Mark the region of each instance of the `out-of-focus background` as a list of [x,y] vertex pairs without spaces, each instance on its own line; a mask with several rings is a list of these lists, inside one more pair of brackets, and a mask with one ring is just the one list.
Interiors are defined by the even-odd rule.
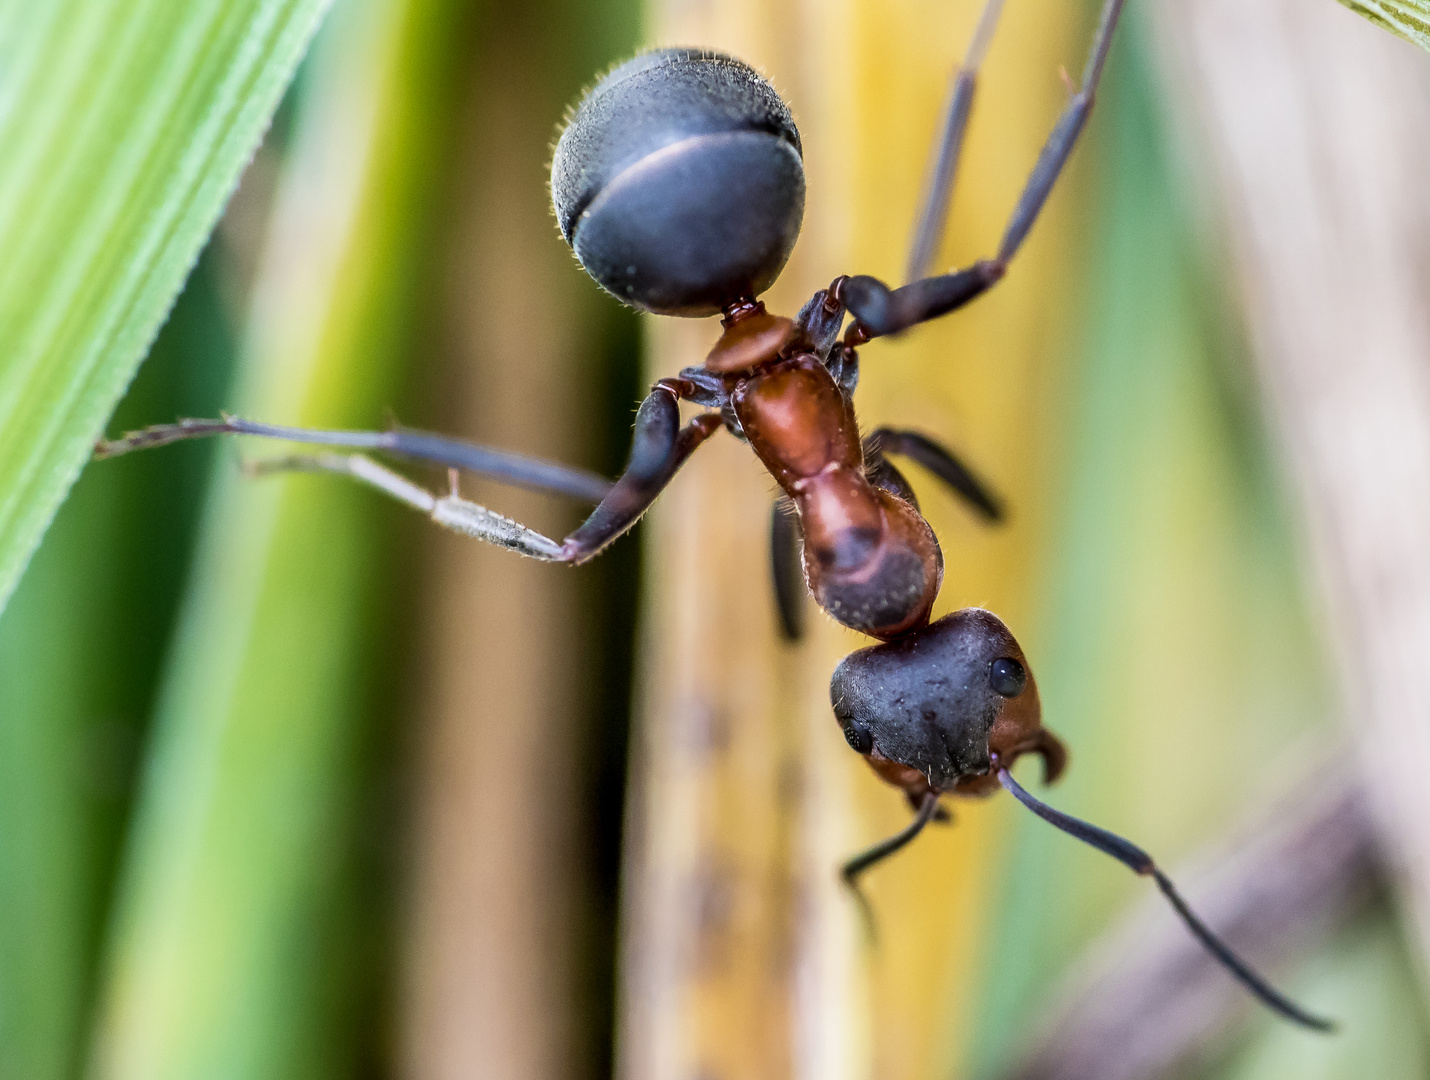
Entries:
[[[1430,553],[1429,56],[1327,0],[1130,0],[1083,145],[1005,283],[962,313],[862,350],[861,422],[918,427],[952,444],[1008,501],[1008,525],[983,528],[925,474],[910,470],[948,562],[939,611],[986,605],[1008,621],[1035,667],[1048,725],[1071,747],[1070,771],[1048,798],[1149,847],[1218,926],[1300,1001],[1341,1021],[1334,1038],[1301,1033],[1268,1016],[1201,958],[1144,882],[1001,799],[968,804],[869,878],[880,931],[871,942],[834,872],[841,858],[905,824],[908,807],[847,749],[827,705],[833,663],[866,642],[814,612],[803,644],[780,641],[766,570],[770,482],[746,448],[722,434],[700,451],[636,532],[584,569],[543,566],[457,538],[333,477],[244,478],[239,465],[282,450],[233,442],[182,445],[87,467],[0,615],[0,1080],[360,1077],[668,1080],[1430,1076],[1424,964],[1430,938]],[[615,474],[645,385],[704,355],[715,326],[636,316],[596,290],[558,237],[544,185],[562,110],[606,67],[648,43],[716,46],[761,66],[790,103],[803,137],[810,192],[802,240],[768,303],[789,313],[839,272],[898,279],[945,92],[981,6],[974,0],[531,0],[335,0],[108,431],[227,410],[282,423],[374,428],[396,420]],[[0,234],[22,258],[0,277],[13,293],[63,264],[35,241],[53,208],[24,188],[33,145],[63,156],[90,132],[45,130],[109,91],[108,52],[173,73],[136,44],[183,5],[151,0],[105,21],[72,5],[50,21],[0,3],[0,126],[21,150],[0,171]],[[1090,0],[1011,0],[986,63],[940,267],[988,254],[1083,61],[1098,6]],[[469,480],[463,493],[557,536],[575,526],[581,508]],[[248,1],[258,41],[303,0]],[[23,386],[19,347],[0,357],[0,393]],[[22,62],[35,41],[70,63],[48,72]],[[1,298],[21,344],[44,331]]]

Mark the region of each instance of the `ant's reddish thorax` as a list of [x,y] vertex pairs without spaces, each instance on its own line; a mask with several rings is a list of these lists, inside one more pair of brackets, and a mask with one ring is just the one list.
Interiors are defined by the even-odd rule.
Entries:
[[776,480],[792,498],[798,496],[797,487],[836,465],[862,473],[863,455],[853,410],[825,366],[813,354],[801,354],[786,360],[771,360],[744,378],[736,379],[730,399],[752,448]]
[[809,587],[822,607],[843,624],[881,638],[895,637],[927,621],[942,576],[942,558],[932,532],[913,507],[888,492],[873,486],[865,476],[863,451],[851,405],[819,357],[806,352],[783,360],[772,357],[746,376],[729,376],[731,405],[752,448],[796,506],[804,536],[804,565]]

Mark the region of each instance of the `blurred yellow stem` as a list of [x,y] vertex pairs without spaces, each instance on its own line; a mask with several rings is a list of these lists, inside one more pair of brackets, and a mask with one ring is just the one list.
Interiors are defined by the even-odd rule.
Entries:
[[[652,513],[642,689],[636,739],[624,926],[620,1074],[626,1080],[947,1076],[980,957],[985,873],[996,855],[998,811],[959,803],[957,827],[936,830],[870,878],[882,939],[870,950],[835,873],[841,857],[905,825],[909,812],[899,793],[880,784],[845,746],[828,706],[828,676],[840,656],[870,641],[816,616],[807,643],[794,649],[778,642],[768,574],[767,519],[774,486],[744,445],[720,435],[694,457]],[[803,137],[809,192],[802,240],[768,303],[788,314],[838,273],[869,273],[898,280],[947,84],[979,14],[977,3],[855,1],[732,3],[655,5],[652,41],[718,47],[759,65],[790,102]],[[920,427],[964,452],[1017,506],[1015,525],[994,534],[980,528],[922,473],[912,477],[946,553],[947,573],[940,611],[976,603],[998,610],[1017,632],[1026,601],[1024,565],[1041,521],[1034,467],[1045,446],[1051,355],[1041,344],[1059,325],[1075,168],[1002,287],[974,308],[899,340],[866,346],[857,405],[865,428],[884,422]],[[1056,70],[1082,64],[1082,12],[1066,4],[1011,5],[989,56],[940,269],[990,253],[1064,97]],[[717,334],[713,324],[651,320],[652,377],[699,361]]]

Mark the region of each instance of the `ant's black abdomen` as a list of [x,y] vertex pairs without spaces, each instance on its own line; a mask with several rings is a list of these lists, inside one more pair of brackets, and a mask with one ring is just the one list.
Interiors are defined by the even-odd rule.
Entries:
[[552,196],[561,231],[584,267],[600,285],[628,304],[663,315],[708,316],[739,299],[756,297],[773,283],[790,255],[802,223],[805,189],[800,139],[788,108],[767,81],[745,63],[723,55],[690,49],[666,49],[643,54],[614,69],[581,100],[556,147],[552,168]]

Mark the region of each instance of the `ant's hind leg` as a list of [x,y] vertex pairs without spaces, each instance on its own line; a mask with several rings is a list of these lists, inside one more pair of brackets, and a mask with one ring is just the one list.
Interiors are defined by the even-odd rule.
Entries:
[[567,561],[582,563],[593,557],[635,524],[695,449],[724,425],[719,413],[706,413],[696,416],[683,427],[679,427],[679,408],[676,390],[659,382],[639,407],[634,425],[632,447],[625,471],[584,523],[564,540],[562,546]]
[[328,454],[299,455],[258,462],[247,466],[252,475],[266,475],[288,471],[324,472],[347,476],[378,490],[423,513],[442,526],[543,561],[564,561],[561,544],[519,523],[462,498],[454,492],[446,496],[438,496],[361,454]]
[[786,497],[781,497],[772,504],[770,524],[770,548],[772,577],[781,633],[785,641],[796,642],[802,639],[805,625],[805,585],[800,547],[801,540],[798,520],[792,502]]
[[443,526],[541,560],[579,564],[588,561],[635,524],[694,449],[724,424],[718,414],[702,414],[681,428],[676,390],[659,383],[641,404],[634,426],[632,448],[626,470],[614,484],[605,483],[605,495],[582,526],[559,543],[521,524],[452,493],[441,498],[360,454],[326,454],[284,459],[257,466],[258,473],[302,469],[346,474],[419,510]]
[[94,452],[97,460],[175,442],[226,434],[234,434],[380,453],[463,470],[504,483],[534,491],[562,495],[594,504],[600,502],[610,490],[612,482],[594,472],[422,431],[402,428],[379,431],[323,430],[268,424],[225,415],[219,419],[188,419],[131,432],[118,439],[99,441]]
[[1102,10],[1079,90],[1069,101],[1043,148],[1005,231],[996,261],[1005,266],[1016,254],[1062,171],[1090,114],[1112,40],[1125,0],[1107,0]]
[[879,428],[866,438],[866,457],[881,459],[883,454],[896,454],[909,458],[933,473],[988,522],[995,523],[1003,519],[1004,513],[1001,500],[951,451],[936,441],[915,431],[886,428]]
[[913,239],[906,266],[905,281],[911,282],[925,277],[942,241],[949,203],[954,189],[959,161],[980,70],[1005,0],[987,0],[962,63],[954,74],[940,138],[926,179]]
[[[840,280],[836,297],[855,318],[845,338],[853,346],[878,336],[895,333],[950,312],[966,304],[1001,280],[1025,239],[1068,160],[1091,111],[1112,40],[1125,0],[1105,0],[1080,87],[1068,102],[1043,147],[1007,225],[996,256],[954,273],[920,279],[893,290],[874,277],[860,276]],[[962,132],[951,130],[955,143]]]

